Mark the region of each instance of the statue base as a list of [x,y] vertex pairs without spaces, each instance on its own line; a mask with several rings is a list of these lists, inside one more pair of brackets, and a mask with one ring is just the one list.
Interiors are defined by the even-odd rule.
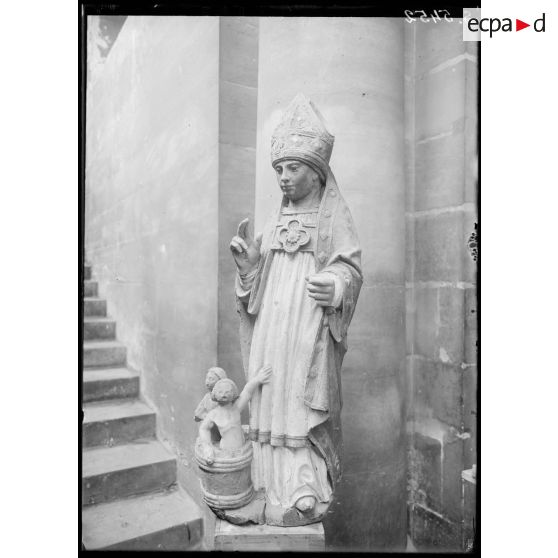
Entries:
[[266,524],[264,509],[265,511],[265,496],[260,492],[256,492],[254,497],[251,502],[237,509],[225,509],[211,508],[217,517],[230,523],[237,525],[249,523],[262,524]]
[[271,526],[286,527],[297,527],[321,522],[332,502],[324,503],[318,502],[313,510],[309,512],[303,513],[294,508],[285,509],[267,502],[265,495],[263,491],[257,491],[251,501],[247,504],[234,509],[220,509],[210,505],[210,507],[217,517],[230,523],[237,525],[252,523],[257,524],[266,524]]
[[276,526],[248,524],[242,525],[234,525],[218,518],[215,525],[214,544],[214,551],[252,551],[256,552],[277,551],[325,551],[325,533],[321,522],[297,527],[280,527]]

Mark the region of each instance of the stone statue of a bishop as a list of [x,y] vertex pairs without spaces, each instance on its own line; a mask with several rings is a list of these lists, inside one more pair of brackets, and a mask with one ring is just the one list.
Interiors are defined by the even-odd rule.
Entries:
[[231,250],[237,266],[236,293],[241,321],[241,344],[247,381],[253,379],[262,367],[271,367],[271,381],[258,387],[250,402],[249,438],[253,441],[254,455],[252,470],[254,488],[265,493],[265,519],[268,524],[289,526],[319,522],[332,502],[333,492],[341,474],[341,365],[347,346],[347,333],[362,284],[361,251],[351,214],[341,194],[329,164],[335,138],[327,131],[322,117],[313,103],[299,93],[289,105],[271,139],[271,164],[283,194],[282,203],[266,223],[263,232],[253,237],[248,233],[248,219],[240,223],[237,235],[231,240]]

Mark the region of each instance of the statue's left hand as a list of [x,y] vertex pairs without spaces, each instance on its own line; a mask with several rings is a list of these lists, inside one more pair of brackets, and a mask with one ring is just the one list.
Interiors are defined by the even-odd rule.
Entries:
[[318,305],[324,307],[331,306],[335,295],[335,281],[330,273],[321,273],[306,277],[308,293],[310,297],[314,299]]

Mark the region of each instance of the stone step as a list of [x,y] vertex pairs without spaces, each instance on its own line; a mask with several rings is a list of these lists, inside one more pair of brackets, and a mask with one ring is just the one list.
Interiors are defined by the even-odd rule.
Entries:
[[137,397],[139,394],[139,374],[126,368],[109,368],[107,369],[98,369],[84,370],[83,381],[83,402],[89,402],[102,400],[119,399],[130,397]]
[[176,483],[176,461],[174,456],[157,440],[147,442],[122,445],[109,448],[104,447],[87,449],[83,450],[82,473],[82,505],[88,505],[117,500],[121,498],[143,494],[154,491],[168,489]]
[[155,438],[156,432],[156,414],[148,405],[139,400],[124,400],[89,403],[84,406],[84,418],[82,428],[84,447],[105,446],[113,446],[128,443],[142,439],[146,440]]
[[91,278],[91,274],[92,268],[91,270],[91,265],[87,264],[84,264],[84,269],[83,267],[84,273],[84,280],[90,280]]
[[97,297],[98,295],[98,284],[96,281],[88,280],[84,280],[84,296],[87,297]]
[[203,545],[203,517],[199,508],[187,493],[178,488],[173,490],[92,506],[85,507],[82,514],[82,541],[86,550],[191,550],[200,549]]
[[106,300],[94,297],[84,298],[84,317],[95,316],[104,317],[107,315],[107,311]]
[[95,317],[84,317],[84,340],[114,340],[116,335],[116,322],[110,318],[94,316]]
[[84,367],[117,367],[126,364],[126,347],[117,341],[86,341],[83,345],[83,363]]

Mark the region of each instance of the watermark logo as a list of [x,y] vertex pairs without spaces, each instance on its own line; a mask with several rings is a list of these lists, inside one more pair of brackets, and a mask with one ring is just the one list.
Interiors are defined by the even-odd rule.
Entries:
[[510,18],[506,17],[502,18],[495,17],[487,18],[482,18],[480,8],[469,8],[463,10],[463,41],[479,41],[485,38],[492,38],[498,33],[517,32],[529,28],[538,33],[545,32],[546,18],[545,12],[531,23],[529,23],[517,18]]

